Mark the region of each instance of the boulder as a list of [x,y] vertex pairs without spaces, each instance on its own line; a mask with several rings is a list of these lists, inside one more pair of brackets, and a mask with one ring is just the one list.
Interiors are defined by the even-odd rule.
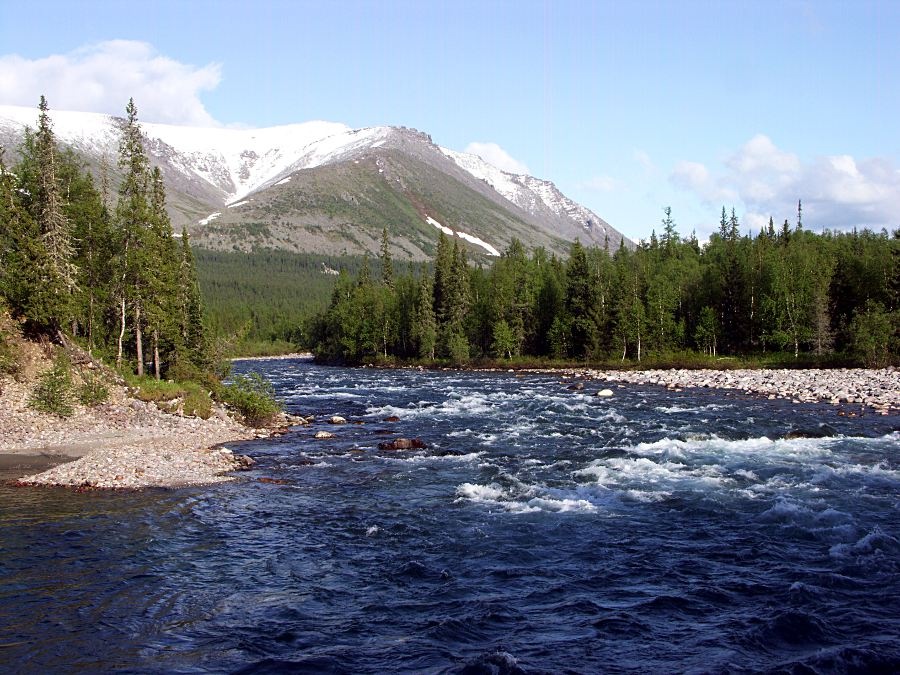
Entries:
[[328,439],[336,437],[333,433],[325,431],[320,431],[315,434],[314,439]]
[[576,382],[568,387],[569,390],[578,391],[580,391],[584,389],[584,383],[582,382]]
[[610,389],[601,389],[603,390],[599,390],[596,394],[597,397],[609,397],[613,396],[613,391]]
[[328,423],[337,425],[338,424],[346,424],[347,420],[343,417],[335,415],[328,419]]
[[419,439],[413,439],[399,438],[392,441],[379,443],[378,448],[382,450],[398,450],[423,449],[427,447],[425,443]]

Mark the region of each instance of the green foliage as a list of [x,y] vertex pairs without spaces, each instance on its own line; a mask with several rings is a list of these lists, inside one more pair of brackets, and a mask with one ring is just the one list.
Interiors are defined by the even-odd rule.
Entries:
[[863,365],[872,368],[881,368],[890,365],[892,351],[895,355],[898,349],[897,336],[900,325],[900,312],[888,313],[881,304],[870,300],[866,303],[865,307],[855,313],[849,329],[853,353]]
[[70,417],[74,412],[73,393],[73,385],[71,373],[71,364],[68,358],[64,353],[60,353],[55,359],[53,365],[41,375],[28,402],[29,407],[41,412],[54,414],[60,417]]
[[194,416],[206,419],[211,415],[213,402],[210,396],[210,391],[204,383],[192,381],[164,380],[157,380],[151,376],[136,376],[128,374],[126,380],[134,397],[145,402],[152,402],[162,409],[171,412],[179,411],[186,416]]
[[280,404],[275,398],[273,385],[256,372],[246,375],[237,375],[232,378],[232,382],[223,387],[221,393],[222,400],[234,407],[241,416],[245,424],[256,427],[261,427],[271,423],[282,408]]
[[470,353],[469,344],[464,334],[460,332],[454,331],[448,336],[447,346],[448,354],[451,361],[454,365],[459,366],[467,364],[470,359]]
[[21,367],[20,354],[7,335],[0,329],[0,376],[8,375],[11,376],[17,376],[21,371]]
[[495,357],[514,362],[529,357],[609,364],[689,363],[685,355],[694,348],[721,366],[734,357],[784,364],[784,353],[790,354],[790,365],[838,365],[852,358],[875,366],[897,362],[900,236],[866,232],[813,234],[809,229],[776,233],[774,226],[754,236],[741,236],[736,215],[723,212],[720,231],[702,249],[694,236],[682,239],[677,232],[670,209],[665,214],[662,239],[652,238],[631,251],[623,245],[611,257],[606,250],[573,245],[568,261],[559,261],[539,249],[529,255],[514,241],[489,270],[467,266],[458,241],[439,235],[432,285],[428,273],[393,275],[393,287],[384,276],[378,284],[364,267],[355,280],[346,274],[337,282],[329,307],[310,322],[308,338],[318,359],[354,363],[382,358],[444,360],[459,365]]
[[81,375],[82,382],[77,389],[77,396],[80,403],[85,406],[90,407],[98,405],[107,401],[110,393],[109,389],[101,375],[90,371],[84,371]]

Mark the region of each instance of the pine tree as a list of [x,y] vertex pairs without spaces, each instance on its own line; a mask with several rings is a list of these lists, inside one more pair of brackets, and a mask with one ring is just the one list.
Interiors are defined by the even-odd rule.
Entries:
[[413,338],[417,345],[417,353],[419,357],[434,360],[436,351],[437,333],[437,324],[433,306],[434,301],[432,287],[427,274],[422,274],[417,296],[412,331]]
[[182,245],[180,258],[179,277],[179,304],[181,343],[185,347],[187,358],[197,366],[201,367],[208,364],[208,347],[203,320],[201,296],[196,274],[196,268],[187,230],[185,227],[182,231],[181,241]]
[[143,147],[140,128],[137,119],[137,108],[131,98],[126,108],[126,118],[123,125],[119,153],[119,165],[124,174],[119,190],[116,208],[116,221],[119,227],[121,239],[118,266],[121,276],[118,290],[120,310],[120,329],[117,354],[117,365],[122,365],[123,341],[127,326],[127,310],[130,303],[138,375],[144,375],[143,330],[145,319],[144,312],[152,255],[147,249],[148,232],[150,223],[150,209],[148,201],[148,161]]
[[381,251],[382,283],[389,288],[394,288],[394,274],[392,261],[389,246],[388,234],[386,227],[382,230]]
[[179,351],[182,332],[177,324],[180,271],[179,252],[174,242],[172,226],[165,208],[165,189],[159,167],[154,167],[150,176],[149,226],[145,238],[146,262],[154,272],[147,275],[145,310],[147,326],[150,333],[155,375],[156,379],[161,379],[161,342],[166,342],[169,354]]
[[66,215],[60,187],[58,152],[45,98],[41,96],[39,107],[38,127],[36,132],[27,134],[22,151],[21,174],[20,179],[22,187],[28,196],[28,207],[33,221],[37,224],[39,241],[29,241],[26,245],[34,278],[28,293],[25,315],[37,325],[54,333],[67,325],[74,315],[74,294],[77,288],[76,282],[78,271],[75,264],[70,222]]

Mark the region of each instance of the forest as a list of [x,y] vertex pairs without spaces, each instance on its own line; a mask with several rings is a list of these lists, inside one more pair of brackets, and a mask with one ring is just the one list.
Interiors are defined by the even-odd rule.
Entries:
[[6,168],[0,154],[0,304],[22,323],[28,335],[46,340],[78,343],[91,355],[115,363],[119,370],[164,377],[197,372],[210,367],[210,353],[193,256],[186,230],[176,237],[165,208],[165,188],[159,169],[151,167],[143,146],[136,105],[130,100],[121,126],[118,165],[123,177],[115,194],[110,194],[108,172],[104,170],[99,187],[73,151],[58,148],[45,97],[41,97],[35,130],[27,130],[18,163]]
[[614,251],[574,243],[564,261],[540,249],[530,252],[515,241],[490,268],[470,266],[458,241],[441,235],[432,271],[424,267],[419,273],[395,274],[385,230],[378,269],[374,273],[367,261],[355,276],[341,275],[328,307],[310,321],[306,337],[320,361],[351,363],[399,360],[440,361],[458,365],[485,359],[507,360],[535,358],[566,362],[643,364],[649,359],[672,363],[720,360],[751,355],[775,356],[786,365],[862,365],[881,368],[900,361],[900,231],[812,232],[802,225],[802,204],[798,202],[797,221],[776,227],[773,219],[757,234],[742,234],[737,215],[722,208],[719,230],[702,247],[694,235],[684,238],[679,234],[670,208],[665,208],[660,230],[633,250],[623,246]]

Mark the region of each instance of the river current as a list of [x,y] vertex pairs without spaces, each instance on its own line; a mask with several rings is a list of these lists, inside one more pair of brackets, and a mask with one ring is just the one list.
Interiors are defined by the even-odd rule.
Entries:
[[[613,397],[598,399],[596,382],[574,392],[558,376],[322,368],[295,359],[238,363],[237,371],[258,370],[271,379],[290,412],[317,415],[318,421],[280,437],[230,446],[259,460],[239,481],[210,487],[128,493],[0,488],[0,672],[442,672],[459,673],[584,672],[897,672],[900,664],[900,417],[839,416],[833,406],[772,401],[715,391],[612,386]],[[378,450],[378,442],[419,437],[428,448],[403,451]],[[336,433],[332,440],[313,440],[319,429]],[[330,415],[347,417],[347,425],[327,425]]]

